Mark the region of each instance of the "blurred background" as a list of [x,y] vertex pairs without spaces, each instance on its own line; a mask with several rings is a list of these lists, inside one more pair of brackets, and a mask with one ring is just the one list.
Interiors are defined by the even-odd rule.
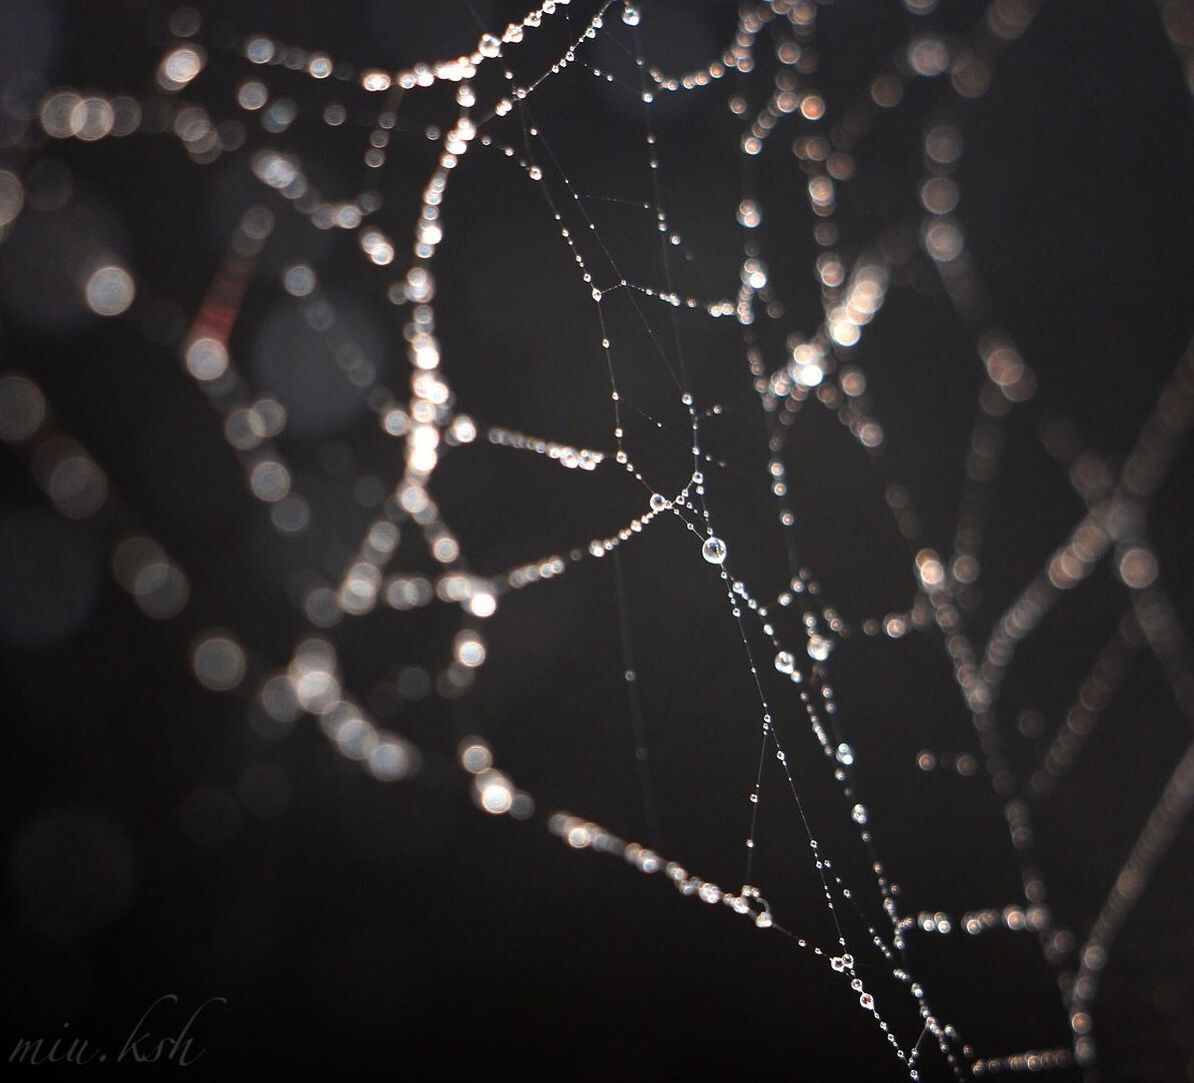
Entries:
[[[327,598],[402,470],[402,445],[379,426],[376,385],[407,395],[404,313],[386,294],[406,270],[412,227],[455,88],[384,96],[243,55],[256,35],[366,70],[454,56],[526,12],[517,2],[207,3],[183,11],[133,0],[90,6],[31,0],[0,12],[0,607],[5,918],[0,925],[4,1042],[69,1033],[116,1047],[155,999],[178,995],[160,1018],[170,1034],[212,996],[192,1029],[204,1068],[512,1072],[534,1079],[903,1078],[906,1074],[850,988],[788,942],[601,854],[571,852],[542,826],[553,809],[571,810],[737,891],[758,749],[759,700],[722,584],[670,515],[605,558],[502,598],[485,627],[486,661],[466,688],[448,683],[459,607],[414,604],[437,565],[411,530],[395,551],[411,602],[332,623]],[[989,493],[983,575],[967,616],[980,640],[1081,518],[1084,506],[1047,446],[1071,443],[1118,470],[1187,343],[1194,309],[1194,144],[1189,91],[1157,6],[1044,2],[1025,33],[997,57],[986,94],[959,101],[941,79],[914,79],[860,146],[836,216],[848,260],[877,240],[908,255],[854,358],[887,437],[882,456],[866,454],[829,411],[807,406],[784,447],[801,556],[848,625],[908,608],[917,587],[884,488],[903,483],[920,513],[923,543],[950,552],[980,385],[975,321],[957,314],[919,243],[924,131],[945,124],[961,135],[957,215],[990,312],[1036,373],[1036,396],[1005,420],[1002,465]],[[494,148],[474,147],[450,181],[436,266],[436,324],[457,411],[490,426],[612,453],[604,332],[628,402],[627,446],[656,491],[676,493],[691,471],[685,411],[623,293],[603,303],[605,330],[543,197],[584,196],[597,232],[632,282],[663,284],[655,211],[666,206],[679,293],[733,298],[741,265],[742,129],[731,96],[763,106],[775,65],[652,106],[660,191],[654,189],[630,31],[613,8],[602,31],[516,113],[484,129],[522,154],[533,123],[553,164],[541,186]],[[902,637],[844,636],[826,666],[877,850],[910,912],[972,910],[1024,901],[1001,802],[992,793],[937,630]],[[1058,924],[1082,939],[1191,734],[1168,679],[1148,650],[1128,650],[1097,729],[1057,788],[1034,798],[1036,850]],[[644,492],[610,462],[591,472],[479,441],[446,451],[429,487],[473,572],[489,576],[607,537],[645,509]],[[1102,1079],[1194,1079],[1194,890],[1187,823],[1116,941],[1094,1010]],[[791,577],[767,484],[767,437],[736,322],[681,310],[675,323],[698,408],[721,407],[702,429],[709,506],[735,577],[769,600]],[[1071,1037],[1057,982],[1035,936],[1000,929],[983,936],[911,936],[908,967],[979,1058],[1067,1046]],[[1130,603],[1107,560],[1020,647],[997,712],[1018,782],[1026,784]],[[985,5],[840,1],[818,8],[813,82],[833,110],[868,94],[873,75],[925,28],[952,44],[982,20]],[[421,749],[421,771],[385,785],[331,748],[319,726],[270,681],[314,626],[335,643],[346,683],[372,715]],[[810,334],[820,320],[816,241],[790,133],[778,133],[750,177],[783,331]],[[789,683],[764,681],[812,827],[872,921],[883,920],[865,852]],[[801,825],[767,767],[754,870],[779,922],[817,944],[832,938]],[[672,73],[704,66],[734,37],[735,4],[644,0],[638,31],[648,62]],[[1181,446],[1146,523],[1179,623],[1191,617],[1194,455]],[[472,734],[537,802],[530,823],[478,811],[453,757]],[[359,230],[318,221],[318,200],[291,196],[261,151],[289,154],[333,215],[351,204],[394,243],[394,265],[362,257]],[[227,358],[184,353],[195,329],[217,329],[255,397],[253,416],[222,417],[202,384]],[[510,61],[524,84],[577,38],[597,5],[576,2]],[[920,1031],[913,1004],[873,959],[861,966],[905,1045]],[[632,643],[654,798],[644,803],[625,686],[624,633]],[[202,43],[198,71],[162,63],[181,42]],[[921,1078],[953,1078],[942,1057],[926,1047]],[[646,328],[671,337],[671,310],[655,304]],[[267,442],[289,466],[253,471]]]

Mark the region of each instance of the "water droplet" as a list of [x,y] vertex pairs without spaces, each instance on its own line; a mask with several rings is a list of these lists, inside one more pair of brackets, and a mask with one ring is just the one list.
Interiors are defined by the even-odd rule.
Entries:
[[653,493],[650,498],[650,506],[653,511],[660,512],[667,509],[670,505],[670,501],[660,493]]
[[777,671],[784,674],[791,674],[795,668],[795,658],[789,651],[779,651],[775,657],[774,664]]
[[827,659],[832,649],[832,642],[825,638],[819,635],[811,635],[808,640],[807,651],[809,657],[816,661],[823,661]]
[[710,904],[714,904],[720,901],[722,897],[722,892],[717,886],[711,883],[705,882],[700,885],[698,892],[699,898],[703,901]]
[[839,744],[836,750],[836,758],[839,763],[846,766],[854,764],[854,751],[850,744],[844,742]]
[[867,809],[861,804],[855,804],[851,812],[851,816],[855,823],[862,825],[866,824],[868,820],[868,816]]
[[702,555],[707,562],[717,565],[723,564],[727,555],[727,547],[719,537],[709,536],[702,545]]

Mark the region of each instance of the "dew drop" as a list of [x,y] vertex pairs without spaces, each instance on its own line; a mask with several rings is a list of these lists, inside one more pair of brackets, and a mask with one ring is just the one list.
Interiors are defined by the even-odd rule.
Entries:
[[811,635],[808,641],[807,650],[809,657],[816,661],[823,661],[827,659],[832,649],[832,643],[827,639],[819,635]]
[[724,542],[719,537],[709,536],[702,545],[702,556],[710,564],[719,565],[723,564],[727,555],[727,548]]
[[795,658],[789,651],[781,651],[776,654],[774,664],[777,671],[783,674],[791,674],[795,668]]
[[716,885],[706,882],[701,884],[698,890],[699,899],[709,904],[714,904],[720,901],[722,897],[722,892]]
[[670,505],[669,499],[658,493],[653,493],[650,498],[650,506],[653,511],[658,512],[666,510]]

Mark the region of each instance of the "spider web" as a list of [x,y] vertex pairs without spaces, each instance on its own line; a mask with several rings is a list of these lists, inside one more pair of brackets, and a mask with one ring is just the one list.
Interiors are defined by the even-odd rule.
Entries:
[[[104,536],[114,577],[148,618],[187,626],[190,669],[202,688],[235,697],[255,736],[268,744],[312,717],[337,751],[380,782],[467,788],[478,808],[623,864],[812,962],[800,979],[832,989],[887,1045],[887,1072],[914,1078],[1098,1067],[1100,982],[1194,804],[1194,670],[1181,616],[1180,482],[1168,481],[1194,421],[1194,351],[1132,333],[1141,368],[1106,447],[1098,437],[1102,372],[1079,388],[1076,371],[1023,344],[1002,307],[1055,305],[1067,282],[1031,279],[1009,306],[998,240],[1000,183],[1015,183],[988,95],[1040,17],[1056,35],[1059,15],[1026,0],[970,5],[745,4],[736,12],[558,0],[511,18],[467,3],[402,66],[378,67],[187,7],[162,18],[163,42],[140,86],[93,91],[51,85],[11,94],[2,187],[6,306],[35,327],[100,315],[180,364],[149,386],[188,394],[193,425],[154,432],[141,390],[130,424],[171,445],[171,486],[249,492],[257,571],[228,573],[244,551],[158,537],[153,509],[121,494],[150,489],[110,428],[90,431],[58,375],[24,363],[0,382],[2,434],[55,509]],[[64,178],[58,150],[81,178],[141,141],[168,192],[149,210],[183,218],[189,202],[214,215],[170,253],[132,251]],[[974,1012],[950,982],[1012,959],[1010,984]],[[1189,19],[1175,3],[1150,14],[1189,71]],[[1074,822],[1090,823],[1099,884],[1085,887]],[[995,1000],[1039,997],[1041,1018]],[[36,276],[69,275],[61,301]],[[190,257],[220,232],[216,263]],[[984,1016],[1004,1012],[1015,1024],[991,1034]]]

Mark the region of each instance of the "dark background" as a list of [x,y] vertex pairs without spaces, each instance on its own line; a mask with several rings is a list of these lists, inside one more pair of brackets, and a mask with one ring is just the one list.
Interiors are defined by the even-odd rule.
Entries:
[[[393,693],[403,666],[443,667],[457,623],[450,612],[378,613],[334,631],[351,683],[382,718],[429,751],[427,770],[412,782],[382,786],[334,754],[312,721],[266,735],[247,701],[202,691],[187,659],[201,628],[234,628],[258,674],[285,664],[304,626],[290,599],[301,568],[335,576],[369,514],[352,495],[358,477],[398,478],[399,451],[350,397],[340,422],[281,438],[320,525],[297,540],[278,539],[248,493],[211,408],[177,363],[176,337],[202,301],[236,220],[257,201],[278,218],[230,342],[248,372],[269,372],[270,330],[293,318],[278,277],[287,260],[304,257],[393,387],[404,386],[399,313],[383,302],[389,275],[365,271],[352,235],[317,233],[250,177],[251,149],[276,143],[297,153],[322,192],[349,197],[363,186],[364,127],[330,130],[317,119],[325,101],[377,102],[269,68],[269,85],[299,103],[300,120],[274,140],[249,121],[246,147],[200,168],[170,136],[6,145],[0,163],[23,174],[58,162],[74,185],[64,209],[24,212],[0,247],[0,343],[4,364],[38,379],[59,422],[103,465],[116,496],[99,518],[78,525],[55,519],[16,450],[0,454],[6,547],[0,568],[6,917],[0,928],[5,1041],[70,1032],[115,1046],[157,996],[178,994],[173,1021],[218,995],[195,1026],[205,1068],[304,1069],[437,1077],[464,1069],[545,1079],[900,1078],[900,1066],[847,987],[784,941],[596,853],[572,854],[541,827],[545,813],[564,807],[657,847],[723,887],[737,889],[760,711],[723,593],[686,533],[665,521],[624,547],[621,566],[653,764],[659,839],[648,840],[623,686],[614,562],[583,562],[559,580],[506,599],[487,628],[491,655],[472,694],[450,702]],[[1194,128],[1180,70],[1151,5],[1045,3],[1031,30],[1000,59],[989,94],[950,113],[965,135],[959,215],[998,316],[1039,376],[1039,396],[1008,421],[1004,467],[993,490],[978,631],[985,630],[1079,519],[1082,507],[1038,440],[1043,420],[1065,416],[1113,466],[1125,454],[1187,340],[1194,289]],[[787,451],[805,559],[848,621],[908,605],[910,560],[881,502],[885,479],[905,479],[925,519],[925,543],[948,552],[980,374],[972,337],[924,266],[893,292],[859,354],[890,450],[876,463],[822,410],[801,415]],[[449,189],[436,316],[459,409],[479,420],[578,445],[609,447],[608,384],[592,307],[538,194],[516,170],[478,149]],[[893,642],[854,638],[839,645],[829,669],[881,857],[904,890],[904,908],[955,911],[1019,901],[1001,808],[984,781],[914,767],[919,749],[975,753],[973,735],[936,633]],[[1190,734],[1156,662],[1141,654],[1072,777],[1037,812],[1039,850],[1059,922],[1083,935]],[[644,503],[613,469],[581,474],[481,445],[447,455],[432,488],[475,570],[495,572],[612,532]],[[1116,944],[1095,1015],[1104,1079],[1194,1079],[1190,834],[1187,826]],[[680,329],[698,405],[724,404],[703,445],[730,465],[708,471],[711,509],[740,578],[772,597],[788,577],[764,482],[765,438],[734,325],[681,314]],[[1056,981],[1029,935],[913,939],[909,966],[980,1057],[1067,1044]],[[94,10],[42,2],[0,18],[8,127],[42,82],[146,95],[166,40],[165,9],[125,1]],[[657,106],[664,199],[680,233],[680,288],[703,297],[730,293],[737,275],[738,132],[723,85]],[[388,68],[469,48],[479,32],[466,5],[377,3],[316,8],[279,3],[203,5],[205,19]],[[999,715],[1021,769],[1041,750],[1127,604],[1106,565],[1044,621],[1013,666]],[[530,107],[578,190],[649,199],[640,104],[574,66],[546,85]],[[921,80],[858,152],[859,178],[841,187],[844,253],[892,224],[916,227],[921,128],[951,100],[941,84]],[[782,130],[759,176],[763,247],[790,308],[785,330],[816,324],[809,222]],[[914,23],[896,4],[835,3],[820,12],[821,86],[830,103],[853,99]],[[827,944],[828,928],[794,813],[772,788],[760,828],[757,877],[787,927]],[[849,817],[788,692],[770,688],[816,833],[879,920]],[[191,604],[175,621],[148,622],[107,573],[111,540],[131,528],[151,531],[191,575]],[[447,112],[438,90],[411,99],[376,185],[401,269],[415,197],[435,153],[418,129]],[[733,33],[732,4],[644,2],[646,54],[671,71],[704,63]],[[481,815],[446,762],[460,735],[480,732],[539,807],[531,825]],[[59,253],[78,235],[102,237],[135,273],[138,305],[120,321],[86,316]],[[1191,604],[1190,451],[1184,448],[1149,516],[1164,582],[1185,617]],[[670,384],[613,305],[615,355],[638,399],[670,424],[680,418]],[[638,281],[660,281],[648,212],[596,204],[593,217]],[[683,484],[686,443],[629,421],[629,440],[660,489]],[[231,118],[235,83],[259,70],[218,51],[185,96]],[[621,25],[590,47],[592,64],[625,66]],[[960,32],[981,9],[961,3],[929,21]],[[1044,739],[1017,737],[1016,716],[1030,708],[1046,716]],[[474,3],[483,24],[500,29],[518,5]],[[905,1045],[919,1027],[892,1007]],[[881,1009],[897,1001],[873,968]],[[934,1050],[922,1077],[948,1077]],[[395,566],[428,566],[412,547]]]

